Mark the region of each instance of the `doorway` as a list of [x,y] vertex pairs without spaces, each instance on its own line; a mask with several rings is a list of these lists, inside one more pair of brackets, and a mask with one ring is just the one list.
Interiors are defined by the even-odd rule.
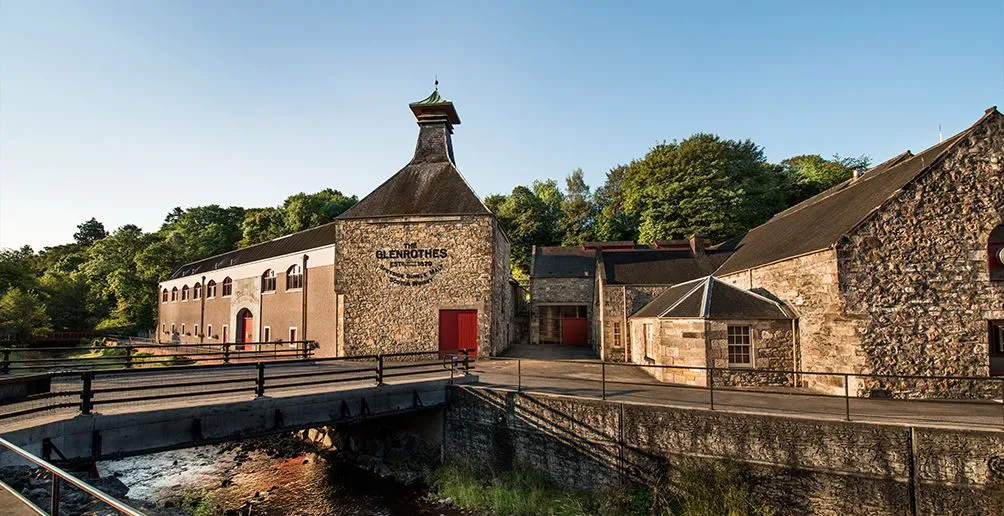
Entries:
[[478,350],[478,310],[439,310],[439,347],[440,355],[455,354],[461,349],[469,350],[470,358],[476,358]]
[[249,309],[243,308],[237,313],[237,327],[236,340],[237,344],[234,349],[241,350],[245,350],[245,343],[250,343],[254,341],[253,333],[254,325],[254,319],[253,315]]

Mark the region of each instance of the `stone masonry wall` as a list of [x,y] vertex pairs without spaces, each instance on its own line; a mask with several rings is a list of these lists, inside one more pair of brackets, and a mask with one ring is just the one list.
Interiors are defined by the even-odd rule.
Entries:
[[[847,298],[848,312],[854,314],[861,339],[864,370],[878,374],[987,376],[989,371],[987,319],[1004,319],[1004,283],[989,281],[986,249],[990,232],[1004,220],[1004,116],[995,113],[977,127],[976,131],[918,180],[904,188],[891,202],[839,243],[840,285]],[[884,382],[894,395],[915,396],[934,394],[952,396],[979,396],[990,388],[992,396],[998,388],[983,382],[925,382]]]
[[[631,349],[631,362],[639,364],[703,367],[707,366],[706,322],[702,319],[662,319],[654,318],[630,318],[632,342]],[[646,372],[661,381],[696,386],[706,386],[706,374],[704,370],[699,370],[668,368],[643,368]],[[652,356],[646,356],[643,339],[645,323],[652,324],[653,331]]]
[[749,372],[739,368],[729,368],[728,359],[728,349],[727,326],[732,325],[750,326],[753,360],[752,368],[758,370],[771,370],[790,371],[794,369],[793,331],[791,320],[731,320],[727,321],[713,320],[707,322],[707,333],[713,358],[714,367],[723,369],[715,371],[714,385],[747,386],[774,385],[779,386],[792,386],[795,380],[791,374],[779,373]]
[[[574,278],[530,278],[531,307],[530,322],[532,344],[540,344],[539,306],[547,304],[587,305],[587,320],[592,324],[595,308],[594,296],[595,284],[595,278],[588,277]],[[593,335],[590,331],[587,338],[593,343]]]
[[[796,312],[798,319],[798,347],[800,352],[795,358],[796,369],[804,371],[825,372],[862,372],[865,367],[858,329],[860,315],[847,314],[838,278],[836,253],[832,250],[824,250],[819,252],[800,256],[772,264],[723,276],[719,279],[744,288],[757,291],[782,300]],[[824,391],[843,394],[843,376],[806,375],[800,379],[804,386]]]
[[512,290],[509,283],[511,276],[510,251],[510,244],[497,220],[491,219],[493,244],[492,250],[493,274],[491,290],[492,294],[492,305],[494,312],[494,326],[493,330],[491,355],[497,355],[507,349],[513,337],[515,309]]
[[[604,350],[603,356],[605,360],[619,362],[629,361],[632,352],[630,348],[632,342],[630,325],[628,319],[630,315],[650,302],[656,297],[670,287],[670,285],[601,285],[602,307],[602,335]],[[613,345],[613,326],[615,322],[620,324],[622,329],[622,346],[618,347]]]
[[522,462],[547,473],[554,481],[568,488],[595,490],[650,484],[669,470],[728,458],[748,465],[754,477],[751,486],[755,500],[773,508],[776,514],[1000,514],[1004,508],[1004,434],[998,431],[940,429],[818,420],[642,405],[495,390],[472,386],[448,386],[444,444],[444,458],[504,470]]
[[[493,218],[485,216],[356,220],[340,220],[336,225],[335,290],[344,297],[344,351],[346,355],[438,350],[439,310],[444,309],[474,309],[478,311],[478,347],[481,352],[490,353],[492,349],[493,288],[506,288],[492,281]],[[395,263],[408,260],[379,257],[378,252],[404,249],[410,245],[418,249],[446,249],[446,257],[419,258],[419,266],[399,266]]]

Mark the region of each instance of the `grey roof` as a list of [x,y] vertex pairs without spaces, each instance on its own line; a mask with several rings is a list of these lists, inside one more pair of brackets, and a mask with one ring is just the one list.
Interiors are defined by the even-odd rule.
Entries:
[[172,279],[204,273],[219,269],[307,250],[334,244],[335,240],[334,222],[281,237],[270,241],[218,255],[181,266],[171,277]]
[[712,276],[708,276],[677,285],[664,292],[633,314],[632,317],[698,318],[724,320],[763,319],[776,320],[791,319],[791,315],[780,303],[765,297],[722,281]]
[[468,215],[491,215],[491,213],[461,175],[454,164],[449,125],[445,121],[421,123],[415,154],[411,162],[351,208],[337,218],[342,219],[374,218],[395,216]]
[[712,274],[731,255],[731,249],[725,245],[707,249],[703,255],[694,255],[691,250],[641,249],[625,251],[603,251],[601,255],[606,284],[631,284],[674,285]]
[[582,247],[552,246],[535,247],[530,276],[536,278],[591,278],[595,276],[596,266],[596,251],[592,249],[583,249]]
[[771,263],[788,258],[828,248],[868,217],[901,189],[928,170],[950,149],[968,136],[979,123],[996,111],[991,108],[974,126],[916,155],[902,154],[869,170],[856,179],[851,179],[778,214],[763,224],[749,231],[738,244],[735,253],[714,273],[723,275]]

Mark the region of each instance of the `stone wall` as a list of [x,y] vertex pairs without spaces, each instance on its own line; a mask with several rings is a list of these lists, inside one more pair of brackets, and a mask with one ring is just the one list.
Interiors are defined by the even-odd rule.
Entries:
[[[596,307],[595,298],[595,278],[589,277],[561,278],[544,278],[532,277],[530,281],[531,309],[530,320],[531,344],[540,344],[539,306],[544,305],[587,305],[587,319],[591,327]],[[588,336],[589,342],[593,344],[593,336],[591,331]]]
[[[714,385],[747,386],[771,385],[780,386],[793,386],[795,379],[791,374],[759,372],[764,370],[792,371],[794,367],[793,329],[791,320],[732,320],[726,321],[712,320],[707,322],[707,336],[713,359],[713,366],[722,370],[715,370]],[[758,372],[745,372],[739,368],[729,368],[727,329],[729,325],[750,326],[753,356],[752,361],[752,368]]]
[[[832,250],[824,250],[760,267],[723,276],[718,279],[783,301],[796,312],[798,323],[797,347],[799,351],[795,358],[796,370],[819,372],[861,372],[865,368],[858,329],[860,316],[847,313],[838,278],[836,252]],[[801,380],[804,386],[824,391],[843,394],[843,376],[805,375]]]
[[511,278],[510,249],[510,244],[503,230],[497,220],[493,218],[491,222],[492,226],[492,284],[491,289],[493,313],[493,333],[491,344],[490,355],[497,355],[507,349],[515,334],[515,302],[513,298],[513,292],[509,282]]
[[[631,356],[631,331],[628,317],[633,313],[650,302],[672,285],[611,285],[600,282],[600,293],[598,297],[599,311],[598,321],[593,323],[600,326],[599,330],[602,348],[601,356],[604,360],[619,362],[629,361]],[[614,323],[619,323],[622,330],[622,346],[614,346]]]
[[[848,313],[853,314],[861,341],[863,370],[878,374],[988,376],[988,320],[1004,318],[1004,283],[988,281],[987,246],[990,230],[1004,222],[1004,116],[995,113],[975,128],[975,133],[956,146],[943,159],[839,243],[840,285],[846,296]],[[964,382],[921,385],[908,381],[885,384],[897,395],[916,396],[934,393],[951,396],[978,396],[988,388],[987,382]]]
[[[630,318],[631,334],[633,340],[631,346],[631,362],[639,364],[674,366],[690,366],[703,368],[708,366],[707,355],[706,322],[702,319],[663,319],[653,318]],[[646,372],[661,381],[696,386],[706,386],[706,372],[700,369],[644,368]],[[643,339],[645,323],[652,324],[653,331],[652,356],[646,356]]]
[[[344,300],[343,324],[344,354],[349,355],[438,350],[439,310],[444,309],[473,309],[478,311],[478,347],[481,352],[490,353],[492,349],[493,288],[508,288],[493,281],[493,218],[488,216],[340,220],[336,225],[335,290]],[[422,264],[415,266],[399,266],[395,263],[409,260],[379,257],[378,252],[406,249],[411,244],[417,249],[446,250],[446,257],[438,253],[433,257],[414,260]]]
[[445,457],[502,470],[522,462],[547,473],[553,480],[569,488],[592,490],[649,484],[670,469],[724,458],[748,464],[754,477],[751,486],[756,501],[774,508],[777,514],[1000,514],[1004,506],[1004,435],[999,431],[955,430],[803,419],[628,404],[470,387],[448,387],[444,452]]

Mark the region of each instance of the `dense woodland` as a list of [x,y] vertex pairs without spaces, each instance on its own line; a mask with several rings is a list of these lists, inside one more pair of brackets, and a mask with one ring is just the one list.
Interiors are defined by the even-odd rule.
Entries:
[[[513,275],[526,277],[532,245],[575,245],[586,241],[635,240],[642,242],[704,234],[715,243],[736,236],[761,223],[779,211],[851,177],[854,171],[869,167],[867,157],[825,159],[817,155],[799,155],[775,164],[767,162],[762,148],[749,140],[735,141],[708,134],[696,134],[686,139],[656,145],[645,156],[610,170],[603,185],[593,189],[585,183],[580,168],[567,175],[562,186],[554,178],[517,186],[508,194],[489,195],[484,202],[497,215],[511,240]],[[155,327],[158,282],[167,278],[182,264],[327,223],[354,204],[358,199],[329,188],[318,193],[292,195],[281,206],[264,208],[224,207],[213,205],[171,210],[158,230],[146,233],[135,225],[125,225],[110,232],[95,218],[79,224],[73,242],[36,251],[29,247],[0,250],[0,329],[23,343],[46,331],[115,330],[130,332]]]

